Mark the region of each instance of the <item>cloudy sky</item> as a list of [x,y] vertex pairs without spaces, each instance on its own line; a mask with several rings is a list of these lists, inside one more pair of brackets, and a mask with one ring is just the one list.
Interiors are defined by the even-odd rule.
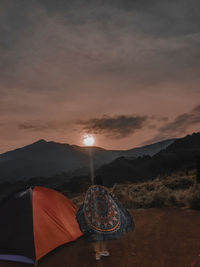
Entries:
[[110,149],[127,149],[173,137],[180,137],[200,130],[200,125],[200,4],[199,0],[83,0],[0,0],[0,153],[29,144],[41,138],[65,143],[81,145],[83,134],[88,133],[94,133],[96,140],[96,145]]

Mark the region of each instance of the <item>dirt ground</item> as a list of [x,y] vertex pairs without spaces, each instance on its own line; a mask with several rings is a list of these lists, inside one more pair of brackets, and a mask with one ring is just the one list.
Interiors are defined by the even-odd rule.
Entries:
[[[126,235],[121,240],[111,241],[107,244],[111,254],[110,257],[104,258],[100,261],[96,261],[94,258],[93,247],[82,238],[76,241],[61,247],[57,249],[42,259],[39,263],[39,267],[84,267],[88,266],[107,267],[182,267],[200,267],[200,212],[187,209],[151,209],[145,210],[142,209],[138,210],[134,210],[132,213],[136,226],[135,231]],[[30,265],[17,263],[4,262],[0,262],[0,267],[30,267]]]

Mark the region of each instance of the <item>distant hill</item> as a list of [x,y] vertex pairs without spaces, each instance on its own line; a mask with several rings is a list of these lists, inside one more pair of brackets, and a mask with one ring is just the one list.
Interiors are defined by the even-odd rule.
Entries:
[[168,147],[154,155],[152,157],[147,155],[132,160],[124,157],[120,157],[116,159],[110,163],[103,166],[98,169],[96,173],[102,176],[104,181],[106,185],[112,185],[115,183],[122,183],[126,181],[130,181],[134,182],[154,179],[157,175],[165,175],[169,174],[174,171],[181,170],[186,170],[196,167],[196,163],[197,157],[200,153],[200,133],[194,133],[183,138],[177,139],[170,145]]
[[149,155],[152,156],[159,152],[160,151],[164,149],[170,145],[176,140],[174,139],[166,139],[168,140],[161,141],[153,144],[140,147],[135,148],[128,150],[125,151],[120,153],[121,156],[128,157],[137,157],[145,155]]
[[48,142],[42,139],[32,144],[15,150],[0,154],[0,181],[17,180],[28,179],[34,177],[49,177],[64,172],[68,173],[70,176],[87,174],[89,170],[88,157],[89,149],[91,149],[95,168],[99,168],[101,165],[106,164],[121,156],[133,158],[144,155],[153,155],[171,144],[175,140],[173,139],[167,140],[154,144],[123,151],[117,150],[107,150],[102,148],[96,147],[91,148],[53,142]]

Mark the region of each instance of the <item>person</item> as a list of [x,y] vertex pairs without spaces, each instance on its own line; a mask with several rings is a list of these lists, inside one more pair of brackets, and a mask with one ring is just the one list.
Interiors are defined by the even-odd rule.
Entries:
[[117,239],[122,237],[124,233],[128,232],[133,231],[135,226],[132,218],[130,214],[114,196],[110,194],[107,188],[103,185],[103,181],[100,175],[94,178],[94,184],[88,188],[87,193],[86,191],[84,202],[79,208],[76,215],[76,218],[80,228],[86,238],[90,241],[94,242],[94,248],[96,261],[102,258],[110,255],[109,250],[108,252],[107,247],[106,240],[112,240]]

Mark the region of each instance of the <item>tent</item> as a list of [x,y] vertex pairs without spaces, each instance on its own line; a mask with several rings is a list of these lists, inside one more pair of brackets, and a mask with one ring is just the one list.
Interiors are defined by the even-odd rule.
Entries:
[[48,188],[36,186],[36,187],[27,189],[27,190],[17,193],[0,203],[0,260],[14,261],[34,264],[41,258],[52,250],[61,245],[77,239],[82,235],[75,217],[76,211],[76,207],[62,194],[54,190]]

